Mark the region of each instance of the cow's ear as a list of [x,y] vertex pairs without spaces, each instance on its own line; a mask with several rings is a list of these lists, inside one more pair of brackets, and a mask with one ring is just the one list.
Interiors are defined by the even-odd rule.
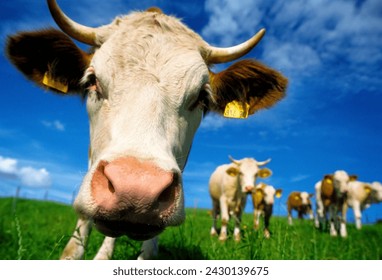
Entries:
[[240,170],[234,167],[231,167],[227,169],[226,172],[227,174],[233,177],[235,177],[239,174]]
[[334,178],[332,174],[327,174],[329,175],[325,175],[324,178],[325,182],[328,183],[332,183],[333,182],[333,178]]
[[356,175],[350,175],[349,177],[349,181],[356,181],[358,178],[358,176]]
[[249,115],[253,114],[260,109],[269,108],[284,97],[288,81],[282,74],[254,60],[242,60],[232,65],[224,71],[217,73],[210,72],[210,81],[213,97],[210,106],[210,110],[223,114],[225,111],[227,104],[236,101],[244,107]]
[[259,170],[258,173],[257,173],[260,178],[267,178],[271,176],[272,175],[272,171],[270,169],[266,168],[263,168]]
[[372,189],[370,185],[366,184],[363,186],[363,187],[366,193],[369,194],[371,193]]
[[11,62],[28,78],[40,86],[58,93],[75,92],[80,92],[81,88],[79,82],[89,64],[91,56],[77,47],[73,41],[64,33],[55,29],[47,29],[33,32],[21,32],[9,37],[6,44],[6,53]]

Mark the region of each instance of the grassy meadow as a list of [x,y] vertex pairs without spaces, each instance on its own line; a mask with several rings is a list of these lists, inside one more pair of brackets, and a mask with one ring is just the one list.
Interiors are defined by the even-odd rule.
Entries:
[[[180,259],[251,260],[377,260],[382,259],[382,224],[365,225],[361,231],[356,230],[353,224],[348,225],[348,239],[330,237],[328,232],[323,232],[314,228],[312,220],[294,220],[294,226],[288,226],[286,217],[272,217],[271,222],[272,239],[264,239],[261,231],[257,232],[252,229],[253,223],[251,214],[244,214],[242,225],[242,240],[238,243],[230,239],[223,243],[210,236],[211,218],[209,211],[205,209],[187,209],[187,217],[185,223],[179,227],[169,228],[160,236],[158,259]],[[51,202],[9,198],[0,198],[0,260],[51,260],[58,259],[75,226],[76,216],[72,208],[66,205]],[[117,240],[113,259],[135,259],[139,253],[141,242],[130,240],[124,236]],[[86,253],[84,259],[92,259],[103,240],[103,236],[94,230],[90,236]]]

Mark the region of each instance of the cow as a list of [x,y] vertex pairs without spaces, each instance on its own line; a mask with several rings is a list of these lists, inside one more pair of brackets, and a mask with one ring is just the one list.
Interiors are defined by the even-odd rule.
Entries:
[[217,223],[218,215],[221,214],[221,228],[219,236],[219,241],[225,241],[227,238],[227,226],[229,221],[230,215],[233,217],[235,223],[234,232],[234,240],[239,242],[241,237],[240,230],[241,216],[246,204],[247,194],[251,192],[255,185],[257,178],[267,178],[272,174],[271,170],[267,168],[259,168],[270,162],[271,158],[265,161],[259,162],[252,158],[244,158],[239,160],[229,157],[231,163],[218,166],[211,175],[209,182],[209,191],[212,201],[212,212],[213,224],[210,233],[212,236],[217,235]]
[[362,216],[362,211],[370,207],[374,203],[378,203],[382,202],[382,184],[379,182],[368,183],[357,181],[349,182],[349,189],[347,199],[347,205],[353,209],[354,216],[355,220],[355,224],[357,229],[362,229],[362,224],[361,220]]
[[312,205],[310,198],[314,196],[314,195],[304,191],[303,192],[295,191],[294,191],[289,194],[287,201],[288,221],[289,225],[292,225],[293,221],[292,220],[292,210],[293,210],[297,211],[299,220],[300,219],[302,219],[304,215],[309,215],[310,219],[313,220],[313,216]]
[[[11,62],[29,79],[43,88],[61,95],[77,95],[86,100],[90,131],[89,166],[73,204],[79,218],[73,235],[63,252],[61,259],[82,259],[86,241],[92,225],[106,236],[99,258],[110,258],[115,238],[124,235],[135,240],[143,240],[142,253],[138,258],[151,258],[157,250],[157,236],[168,227],[181,225],[185,218],[182,172],[186,164],[195,133],[205,115],[210,112],[224,115],[227,105],[234,103],[247,115],[251,115],[262,108],[270,108],[285,96],[288,81],[282,74],[252,59],[241,59],[218,73],[211,71],[214,64],[233,62],[250,52],[266,33],[263,28],[247,41],[232,47],[222,48],[211,46],[197,34],[175,17],[164,14],[158,7],[150,8],[144,11],[137,11],[115,18],[110,24],[98,27],[89,27],[76,22],[66,15],[54,0],[47,0],[51,15],[61,30],[52,28],[33,31],[19,32],[7,38],[6,53]],[[91,47],[88,52],[81,49],[74,43],[73,39]]]
[[282,189],[275,189],[274,186],[268,185],[262,182],[257,185],[256,188],[252,190],[252,197],[254,216],[254,229],[258,231],[260,224],[260,216],[263,216],[264,220],[264,237],[268,239],[271,235],[270,228],[269,230],[270,220],[273,212],[273,208],[275,197],[280,198],[282,194]]
[[349,182],[357,180],[357,175],[349,175],[345,170],[338,170],[331,174],[325,175],[323,179],[315,184],[316,211],[315,224],[316,228],[324,227],[329,219],[330,233],[331,236],[337,236],[339,230],[341,237],[347,237],[346,218],[347,207],[346,205],[347,196],[349,189]]

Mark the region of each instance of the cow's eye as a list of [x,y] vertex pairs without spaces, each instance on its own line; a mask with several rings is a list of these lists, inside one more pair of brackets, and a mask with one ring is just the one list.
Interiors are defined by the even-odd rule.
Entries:
[[190,111],[192,111],[196,109],[197,108],[202,109],[204,113],[208,110],[209,104],[209,87],[208,85],[204,85],[199,92],[197,99],[193,102],[189,108]]
[[103,98],[102,89],[98,80],[95,74],[93,73],[88,73],[90,74],[86,75],[83,81],[83,86],[85,90],[85,92],[88,96],[93,95],[95,95],[96,96],[98,100],[102,98]]

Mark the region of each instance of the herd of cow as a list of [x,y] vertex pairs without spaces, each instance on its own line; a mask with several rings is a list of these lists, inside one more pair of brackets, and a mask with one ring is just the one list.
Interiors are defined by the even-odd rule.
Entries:
[[[75,230],[62,255],[61,259],[79,259],[83,258],[86,241],[93,225],[106,237],[95,259],[107,259],[111,257],[116,236],[126,235],[134,239],[144,241],[139,259],[153,258],[157,251],[157,237],[166,227],[180,225],[185,219],[182,171],[186,164],[194,136],[205,114],[212,112],[227,117],[246,118],[259,110],[269,108],[285,97],[288,81],[281,73],[253,59],[241,59],[257,45],[266,32],[262,29],[248,40],[235,46],[223,48],[211,46],[204,39],[173,16],[166,15],[158,8],[151,8],[115,18],[110,24],[98,27],[88,27],[74,21],[62,12],[55,0],[46,0],[51,14],[61,31],[53,28],[17,33],[8,37],[6,45],[6,55],[15,67],[27,78],[44,89],[63,95],[78,95],[85,99],[90,124],[89,167],[74,203],[74,207],[79,217]],[[282,191],[261,183],[255,186],[255,179],[269,177],[272,172],[263,166],[270,161],[258,162],[253,159],[236,160],[231,157],[231,163],[220,167],[211,175],[210,190],[213,203],[214,223],[210,234],[216,234],[216,220],[219,214],[223,218],[219,239],[227,239],[227,224],[230,216],[235,217],[234,239],[240,240],[240,221],[243,208],[243,194],[250,192],[254,201],[255,227],[259,227],[259,217],[264,214],[265,236],[269,237],[269,225],[274,199]],[[360,209],[381,198],[380,184],[349,183],[351,178],[343,171],[327,176],[316,186],[318,223],[324,219],[326,212],[330,214],[329,220],[334,223],[334,216],[338,210],[346,211],[347,203],[357,211],[357,227],[360,227]],[[304,210],[310,212],[312,206],[304,206],[310,195],[293,193],[289,201],[290,210],[297,208],[301,216]],[[226,69],[219,72],[213,72],[213,64],[235,62]],[[91,50],[85,51],[76,45],[73,39],[88,45]],[[345,220],[341,217],[341,235],[346,236]],[[348,194],[346,204],[343,192]],[[332,234],[336,234],[334,224]]]
[[[275,197],[281,197],[282,190],[263,183],[256,183],[257,178],[268,178],[273,173],[267,168],[260,168],[270,161],[259,162],[252,158],[245,158],[241,160],[236,160],[230,157],[231,163],[220,166],[212,173],[209,184],[209,188],[213,206],[213,224],[211,230],[211,235],[217,235],[216,222],[220,213],[221,218],[221,227],[219,239],[224,242],[227,238],[227,225],[231,216],[235,223],[234,234],[235,241],[240,241],[240,223],[242,214],[246,204],[248,193],[252,196],[254,215],[254,228],[258,229],[260,216],[264,216],[264,238],[270,238],[269,224]],[[317,228],[324,228],[328,222],[331,236],[337,236],[339,232],[342,237],[347,237],[346,218],[348,207],[353,208],[357,229],[361,229],[362,211],[375,203],[382,202],[382,184],[378,182],[368,183],[357,181],[357,175],[348,175],[344,170],[339,170],[331,174],[326,175],[314,185],[315,193],[292,191],[289,195],[287,200],[288,222],[292,226],[292,211],[296,211],[301,220],[305,214],[310,216]],[[315,195],[316,207],[316,212],[314,216],[311,199]]]

